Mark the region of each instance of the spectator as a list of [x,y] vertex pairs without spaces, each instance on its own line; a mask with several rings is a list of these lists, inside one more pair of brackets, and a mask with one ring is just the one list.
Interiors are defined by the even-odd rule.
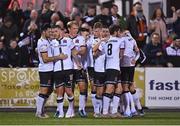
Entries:
[[64,24],[65,26],[66,24],[69,20],[70,19],[65,18],[63,14],[59,11],[57,9],[57,3],[55,2],[51,2],[50,9],[52,12],[53,13],[57,13],[59,17],[59,21],[60,19]]
[[27,34],[26,38],[28,36],[30,42],[31,43],[26,45],[21,48],[22,53],[21,54],[23,58],[24,56],[24,60],[21,63],[21,65],[26,66],[30,66],[30,61],[29,61],[31,58],[31,64],[33,64],[32,62],[36,60],[37,60],[37,56],[35,52],[35,48],[37,47],[37,42],[40,37],[40,28],[38,18],[38,12],[36,10],[32,10],[31,12],[30,19],[28,19],[25,23],[23,30],[23,32],[24,32],[26,36]]
[[81,15],[82,14],[78,13],[74,15],[73,14],[72,20],[76,21],[77,22],[79,26],[81,26],[83,22],[81,16]]
[[180,36],[180,9],[178,9],[176,13],[177,13],[177,19],[175,23],[174,21],[173,27],[174,31],[179,38]]
[[76,6],[73,6],[72,10],[70,14],[70,20],[73,20],[73,17],[81,12],[79,10]]
[[91,6],[89,6],[87,12],[87,14],[83,17],[83,21],[87,23],[92,27],[93,25],[93,21],[96,14],[96,12],[95,7]]
[[30,18],[31,11],[34,9],[34,4],[31,2],[27,2],[27,8],[24,12],[24,17],[25,21]]
[[125,20],[124,17],[120,16],[118,13],[118,6],[114,4],[113,4],[111,8],[111,15],[113,23],[114,24],[119,24],[122,29],[127,29],[127,25]]
[[173,43],[168,47],[165,49],[165,54],[167,62],[167,66],[170,67],[180,67],[180,37],[178,36],[177,35],[174,39]]
[[11,0],[0,0],[0,9],[1,7],[0,12],[0,17],[3,18],[4,18],[7,12],[8,7],[11,2]]
[[26,20],[25,25],[24,23],[23,31],[26,35],[35,34],[36,34],[36,35],[39,39],[40,35],[39,25],[38,18],[38,12],[36,10],[32,10],[30,15],[30,19]]
[[3,42],[4,41],[0,40],[0,67],[8,67],[8,57],[6,49],[5,50]]
[[37,59],[35,53],[35,47],[34,50],[31,50],[31,47],[30,49],[28,45],[25,45],[20,48],[19,49],[20,57],[24,58],[22,59],[20,59],[20,67],[27,67],[34,66],[33,60],[34,61]]
[[51,20],[51,18],[50,20],[51,16],[53,13],[50,9],[50,2],[48,1],[44,1],[46,2],[43,2],[41,10],[39,10],[40,25],[41,27],[42,25],[43,24],[47,23],[50,24]]
[[113,24],[113,22],[111,16],[109,14],[109,8],[105,6],[101,6],[101,14],[100,14],[96,16],[95,17],[93,22],[96,23],[97,22],[101,22],[104,26],[108,26],[108,27]]
[[138,2],[134,4],[133,7],[132,11],[130,15],[127,20],[127,28],[130,32],[133,37],[137,42],[138,47],[141,49],[143,49],[146,44],[147,30],[147,24],[146,19],[143,13],[142,4],[139,2]]
[[56,24],[56,22],[60,20],[60,19],[59,15],[55,12],[56,13],[53,13],[51,17],[51,21],[50,25],[52,26]]
[[20,51],[18,46],[17,45],[17,41],[15,39],[11,39],[10,42],[10,46],[7,51],[8,51],[8,58],[10,66],[15,67],[20,67],[20,61],[21,63],[20,59],[21,61],[20,56]]
[[62,29],[64,29],[65,28],[63,22],[60,20],[56,22],[56,26],[57,25]]
[[4,22],[2,27],[0,29],[0,37],[1,35],[4,39],[4,41],[5,47],[9,47],[9,44],[11,43],[9,43],[12,38],[17,38],[18,36],[18,29],[16,25],[17,24],[14,24],[11,17],[10,16],[6,16],[8,17],[5,17],[3,22]]
[[13,0],[11,4],[10,8],[7,13],[7,16],[11,16],[13,20],[13,21],[18,27],[18,32],[19,34],[22,30],[24,21],[23,11],[20,9],[20,5],[18,1],[19,0]]
[[152,33],[151,38],[151,42],[146,45],[144,49],[145,54],[147,58],[146,62],[146,66],[161,66],[161,67],[165,65],[165,61],[164,59],[162,45],[159,43],[161,43],[160,40],[160,35],[157,33]]
[[175,8],[172,8],[173,12],[173,17],[171,18],[165,18],[165,16],[161,8],[159,8],[155,10],[152,17],[150,21],[149,29],[151,33],[154,32],[158,33],[160,35],[160,39],[163,45],[166,40],[168,36],[167,27],[166,25],[174,22],[177,20],[177,16],[176,13]]

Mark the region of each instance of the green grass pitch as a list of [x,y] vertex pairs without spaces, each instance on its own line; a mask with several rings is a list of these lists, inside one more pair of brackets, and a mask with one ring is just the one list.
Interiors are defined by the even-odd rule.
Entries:
[[60,119],[54,118],[53,115],[55,113],[50,112],[48,113],[51,117],[47,119],[40,119],[35,117],[33,112],[0,112],[0,125],[180,125],[180,112],[146,112],[146,115],[143,117],[139,117],[118,119],[105,119],[101,118],[97,119],[93,118],[92,114],[91,112],[88,116],[88,118],[80,118],[79,116],[73,117],[75,118],[65,119],[66,118]]

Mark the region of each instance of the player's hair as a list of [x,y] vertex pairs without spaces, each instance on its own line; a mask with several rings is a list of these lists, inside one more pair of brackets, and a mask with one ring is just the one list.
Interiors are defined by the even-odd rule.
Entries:
[[118,25],[111,25],[109,28],[110,34],[113,35],[114,33],[119,31],[120,30],[120,26]]
[[118,8],[119,7],[115,4],[112,4],[112,7],[110,8],[114,7]]
[[160,36],[159,33],[155,32],[154,31],[151,35],[151,39],[154,35],[159,36]]
[[141,5],[142,7],[142,3],[141,2],[137,2],[133,4],[133,8],[134,7],[137,5]]
[[106,25],[103,25],[102,28],[106,28],[108,29],[110,28]]
[[11,40],[10,38],[10,43],[15,42],[13,41],[17,42],[16,38],[12,38]]
[[101,9],[108,8],[107,5],[101,5],[100,9],[103,10]]
[[71,25],[75,25],[79,26],[77,22],[75,21],[71,21],[67,23],[67,27],[70,28],[73,26]]
[[101,22],[96,22],[93,27],[93,29],[102,28],[103,28],[103,26]]
[[62,28],[58,25],[52,25],[51,28]]

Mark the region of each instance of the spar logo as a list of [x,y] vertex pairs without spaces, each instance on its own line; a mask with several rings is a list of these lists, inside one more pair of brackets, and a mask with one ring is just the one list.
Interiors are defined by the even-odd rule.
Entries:
[[154,80],[150,80],[149,82],[149,86],[150,90],[163,90],[168,91],[175,90],[179,91],[180,89],[180,82],[177,80],[165,82],[158,81]]

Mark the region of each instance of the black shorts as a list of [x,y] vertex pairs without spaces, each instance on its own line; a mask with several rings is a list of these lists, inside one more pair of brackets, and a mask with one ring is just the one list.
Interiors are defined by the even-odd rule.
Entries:
[[53,87],[53,82],[54,84],[53,79],[53,71],[49,71],[51,72],[39,72],[40,83],[40,87]]
[[121,83],[122,83],[121,80],[121,72],[120,70],[118,77],[118,84]]
[[72,70],[74,71],[73,74],[73,81],[74,83],[83,82],[87,82],[86,75],[86,71],[82,69],[83,70]]
[[88,72],[90,81],[93,81],[94,79],[94,73],[95,75],[94,68],[92,67],[88,67],[87,70],[88,68]]
[[105,72],[95,72],[94,76],[95,74],[95,76],[94,80],[95,86],[100,87],[104,86],[106,78],[106,76]]
[[118,82],[119,70],[111,69],[107,69],[106,72],[106,80],[105,84],[117,84]]
[[66,86],[64,87],[72,88],[73,76],[73,71],[71,70],[62,70],[64,71],[60,71],[54,72],[54,79],[55,87],[57,88],[61,86]]
[[121,67],[121,75],[122,79],[121,77],[122,83],[123,84],[132,84],[134,80],[134,75],[135,67]]

